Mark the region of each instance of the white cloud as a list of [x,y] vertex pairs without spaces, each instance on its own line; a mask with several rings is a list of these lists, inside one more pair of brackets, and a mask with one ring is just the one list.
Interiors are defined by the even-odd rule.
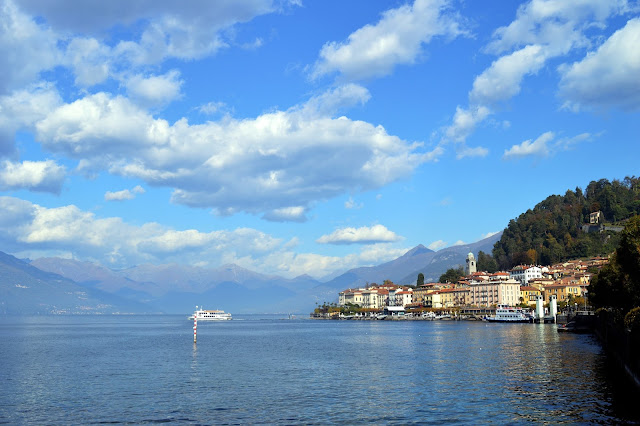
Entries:
[[209,102],[206,104],[202,105],[196,109],[203,114],[211,115],[225,110],[226,108],[226,104],[222,102]]
[[351,85],[345,90],[336,89],[310,100],[311,106],[304,104],[287,110],[266,113],[254,119],[239,120],[228,117],[194,126],[182,119],[171,125],[166,120],[156,119],[124,98],[101,93],[91,95],[55,109],[36,125],[38,139],[46,149],[80,160],[83,171],[106,169],[114,174],[142,179],[149,184],[174,188],[172,202],[196,207],[212,207],[220,215],[232,214],[242,211],[253,214],[263,213],[267,220],[304,220],[303,214],[314,202],[349,192],[374,189],[408,176],[419,164],[434,160],[441,151],[419,152],[421,144],[407,142],[388,134],[383,127],[342,117],[334,118],[325,114],[346,100],[361,99],[363,92]]
[[350,34],[347,41],[343,43],[331,42],[324,45],[319,54],[320,58],[313,67],[312,74],[314,78],[335,72],[339,72],[348,78],[355,80],[389,75],[397,64],[412,64],[422,53],[422,46],[430,42],[433,37],[438,36],[455,37],[464,33],[459,22],[460,18],[451,13],[447,13],[448,1],[442,0],[416,0],[412,5],[406,5],[384,12],[381,19],[374,25],[367,25]]
[[92,36],[100,36],[107,30],[116,27],[130,28],[136,25],[140,27],[135,33],[140,34],[139,39],[133,39],[120,43],[115,50],[132,55],[132,59],[141,63],[154,63],[167,57],[174,57],[186,59],[200,58],[228,45],[220,32],[240,23],[249,21],[259,15],[275,12],[278,6],[271,0],[238,0],[231,2],[196,0],[183,4],[168,0],[143,0],[133,3],[120,0],[105,2],[88,2],[81,0],[70,0],[51,2],[44,2],[33,0],[21,0],[20,7],[31,15],[41,17],[56,31],[62,34],[82,34]]
[[354,201],[353,197],[349,197],[349,198],[344,204],[346,209],[360,209],[365,205],[362,203],[358,203],[355,201]]
[[183,82],[180,78],[180,73],[176,70],[172,70],[163,75],[146,77],[142,75],[136,75],[130,78],[126,83],[127,90],[131,99],[144,106],[153,106],[166,104],[180,97],[180,92]]
[[529,156],[548,156],[550,153],[550,149],[548,145],[554,138],[555,136],[553,132],[546,132],[536,139],[535,141],[527,140],[518,145],[514,145],[504,152],[503,159],[511,159]]
[[467,157],[484,157],[488,155],[488,149],[483,147],[470,147],[463,145],[456,150],[456,158],[461,159]]
[[115,192],[107,191],[104,196],[105,201],[119,201],[130,200],[135,198],[136,194],[141,194],[145,193],[145,189],[138,185],[131,190],[127,189]]
[[560,151],[567,151],[572,149],[579,143],[590,141],[602,134],[593,135],[589,133],[584,133],[571,137],[562,137],[555,141],[554,140],[556,136],[554,133],[549,131],[538,137],[535,141],[527,140],[506,150],[503,155],[503,159],[507,160],[521,158],[529,156],[548,157],[554,155]]
[[306,214],[307,208],[300,206],[294,206],[288,207],[274,209],[266,213],[262,217],[266,220],[276,222],[305,222],[307,219]]
[[339,112],[352,106],[365,104],[371,97],[369,91],[362,86],[352,83],[342,85],[311,98],[298,108],[303,116],[310,117],[334,116]]
[[584,34],[585,30],[593,28],[594,24],[601,25],[609,16],[626,12],[628,8],[627,0],[532,0],[520,6],[517,12],[517,18],[507,26],[498,28],[494,33],[494,39],[487,47],[487,51],[498,54],[530,44],[542,44],[550,47],[555,55],[566,51],[572,46],[584,46],[590,43]]
[[0,166],[0,190],[15,190],[24,189],[37,192],[49,192],[59,194],[66,176],[66,168],[57,164],[52,160],[40,161],[26,161],[18,163],[5,160]]
[[560,85],[560,94],[568,100],[570,104],[601,107],[617,106],[624,109],[637,110],[640,106],[640,85],[639,81],[640,67],[640,17],[628,21],[624,27],[616,32],[594,52],[587,55],[583,60],[561,68],[562,79]]
[[360,266],[379,264],[396,258],[405,253],[406,249],[393,248],[388,244],[377,244],[364,247],[359,253],[354,253],[341,257],[320,255],[309,253],[296,253],[290,250],[298,243],[297,238],[285,241],[251,228],[203,232],[193,229],[177,230],[155,223],[147,223],[141,226],[133,226],[116,217],[100,218],[93,213],[83,211],[72,205],[53,208],[47,208],[12,197],[0,197],[0,244],[4,251],[23,257],[57,256],[98,262],[111,267],[121,268],[143,263],[169,263],[188,264],[214,268],[226,263],[234,263],[246,268],[268,274],[278,274],[290,278],[306,273],[318,277]]
[[456,241],[453,245],[452,243],[452,246],[458,246],[467,244],[464,242],[465,241],[460,240]]
[[469,97],[473,104],[486,105],[491,105],[497,102],[507,100],[519,93],[522,79],[525,75],[537,72],[544,65],[546,58],[546,51],[539,45],[529,45],[508,55],[503,56],[492,63],[490,67],[477,76],[473,84]]
[[59,106],[61,102],[59,95],[51,85],[43,84],[31,85],[22,90],[12,92],[10,95],[0,96],[0,156],[12,153],[15,149],[15,133],[20,130],[31,130],[36,121],[40,120],[46,116],[49,112]]
[[377,224],[371,227],[367,227],[353,228],[351,227],[339,229],[328,235],[324,235],[315,241],[322,244],[371,244],[387,242],[393,242],[401,240],[402,238],[382,225]]
[[75,84],[81,87],[89,87],[103,82],[110,76],[112,64],[116,59],[112,57],[113,53],[111,48],[94,38],[77,37],[70,41],[64,53],[64,58],[63,62],[74,70],[75,76]]
[[447,246],[447,244],[445,241],[441,240],[438,240],[433,242],[426,247],[430,249],[430,250],[437,251]]
[[[470,106],[466,109],[458,107],[452,124],[445,129],[445,141],[452,141],[462,145],[479,124],[495,111],[497,105],[510,99],[520,93],[524,78],[541,70],[550,59],[565,55],[573,49],[588,47],[592,42],[590,32],[597,28],[602,29],[610,16],[628,12],[627,2],[623,0],[531,0],[518,8],[516,19],[506,26],[497,29],[493,35],[493,40],[486,46],[486,52],[500,55],[491,65],[475,78],[472,89],[469,93]],[[467,152],[466,146],[460,151]]]
[[[110,78],[121,79],[120,70],[159,64],[170,58],[187,60],[203,58],[231,45],[244,45],[233,41],[234,27],[258,16],[279,11],[298,2],[276,2],[272,0],[238,0],[231,2],[195,0],[186,5],[169,0],[143,0],[133,3],[120,0],[105,2],[69,0],[46,2],[34,0],[4,0],[0,5],[0,68],[6,72],[0,82],[0,94],[36,81],[41,72],[60,65],[73,69],[76,85],[83,88],[94,86]],[[124,38],[114,44],[104,36],[116,27]],[[257,49],[262,41],[258,38],[250,45]]]
[[464,142],[467,138],[474,130],[476,125],[487,117],[488,117],[491,112],[486,106],[480,106],[468,109],[465,109],[458,106],[453,118],[453,124],[446,129],[446,137],[450,140],[457,142]]
[[484,234],[482,234],[481,239],[485,239],[488,238],[497,234],[502,231],[496,231],[494,232],[488,232]]
[[6,0],[0,3],[0,70],[2,70],[2,78],[0,78],[0,94],[4,94],[36,81],[41,71],[51,68],[60,61],[59,52],[56,45],[56,37],[51,31],[38,25],[34,20],[20,11],[13,1]]

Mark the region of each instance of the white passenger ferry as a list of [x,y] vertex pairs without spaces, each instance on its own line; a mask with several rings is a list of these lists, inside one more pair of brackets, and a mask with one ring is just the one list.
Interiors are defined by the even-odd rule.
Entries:
[[199,310],[197,305],[196,310],[193,315],[190,316],[189,319],[196,319],[199,321],[218,321],[231,320],[232,318],[231,313],[226,313],[221,310],[204,310],[201,306]]
[[518,308],[507,305],[498,305],[494,316],[489,316],[485,318],[487,321],[494,322],[511,322],[520,323],[531,322],[531,318],[525,314],[521,308]]

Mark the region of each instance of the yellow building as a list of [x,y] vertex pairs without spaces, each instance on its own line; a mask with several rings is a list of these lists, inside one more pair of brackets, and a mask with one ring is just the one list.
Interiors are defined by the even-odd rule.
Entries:
[[543,292],[539,288],[531,286],[520,286],[520,298],[522,298],[523,302],[529,305],[535,306],[536,304],[537,296],[542,296]]
[[546,286],[544,294],[544,302],[548,303],[551,295],[555,295],[558,302],[563,301],[567,301],[570,295],[573,297],[578,297],[583,295],[583,291],[584,285],[580,285],[579,283],[571,283],[567,284],[563,283]]

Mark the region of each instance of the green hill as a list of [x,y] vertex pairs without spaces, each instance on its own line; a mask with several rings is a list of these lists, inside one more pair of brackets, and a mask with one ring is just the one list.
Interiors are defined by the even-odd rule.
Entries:
[[569,190],[563,195],[552,195],[515,219],[510,221],[501,238],[494,246],[493,255],[502,269],[508,269],[517,264],[552,264],[568,259],[611,254],[618,246],[620,235],[609,228],[590,227],[592,232],[585,232],[583,225],[589,224],[590,213],[601,211],[605,219],[598,225],[623,225],[627,219],[640,213],[640,178],[626,177],[623,181],[615,180],[611,182],[606,179],[590,182],[585,191],[579,188]]

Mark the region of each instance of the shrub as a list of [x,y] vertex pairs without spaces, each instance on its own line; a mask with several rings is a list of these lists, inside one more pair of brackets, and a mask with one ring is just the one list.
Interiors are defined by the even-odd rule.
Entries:
[[625,316],[624,321],[625,327],[629,329],[633,332],[640,332],[640,307],[637,307],[630,310]]

